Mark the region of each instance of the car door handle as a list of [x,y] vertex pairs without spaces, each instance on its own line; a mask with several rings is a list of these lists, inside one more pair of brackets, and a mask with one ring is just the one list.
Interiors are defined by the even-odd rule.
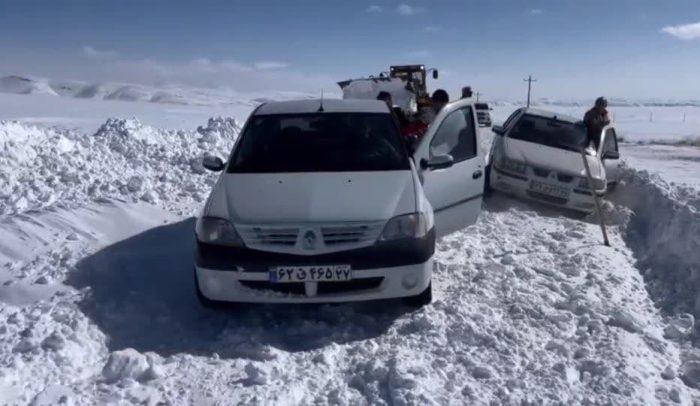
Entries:
[[472,178],[475,179],[476,179],[480,178],[483,174],[484,173],[480,170],[476,170],[472,175]]

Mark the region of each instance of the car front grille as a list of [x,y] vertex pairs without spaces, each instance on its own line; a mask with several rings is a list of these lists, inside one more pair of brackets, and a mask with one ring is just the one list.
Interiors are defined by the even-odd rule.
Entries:
[[550,172],[549,170],[541,168],[535,167],[533,167],[533,172],[534,170],[535,175],[545,178],[549,176]]
[[[374,289],[380,286],[384,278],[382,277],[372,277],[339,282],[318,282],[317,295],[353,292],[365,290]],[[287,283],[274,283],[267,281],[239,281],[244,286],[251,289],[266,291],[271,291],[284,294],[305,295],[305,287],[303,282]]]
[[296,245],[299,232],[299,228],[293,227],[264,227],[260,226],[244,227],[237,226],[237,229],[246,243],[252,246],[256,245],[273,246],[287,246],[292,247]]
[[558,173],[557,175],[557,179],[561,182],[567,183],[571,183],[574,179],[574,176],[561,173]]
[[[313,254],[365,247],[373,244],[379,236],[386,222],[350,222],[348,223],[316,223],[308,224],[276,226],[266,225],[243,225],[237,224],[236,228],[246,245],[251,248],[275,252],[285,252],[292,253],[300,247],[308,254]],[[302,240],[310,230],[320,243],[305,247]]]
[[321,227],[324,242],[326,246],[334,246],[347,245],[376,240],[381,230],[382,224],[375,224],[371,225],[364,224],[360,225],[346,225]]
[[553,171],[549,169],[538,167],[533,167],[533,171],[536,176],[543,178],[547,178],[551,175],[554,174],[559,182],[566,183],[570,183],[575,180],[575,176],[564,173]]

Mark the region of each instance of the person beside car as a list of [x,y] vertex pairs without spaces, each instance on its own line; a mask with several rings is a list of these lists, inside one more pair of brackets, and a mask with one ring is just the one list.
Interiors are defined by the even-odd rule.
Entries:
[[438,89],[431,95],[431,104],[422,108],[418,113],[417,118],[402,129],[402,134],[410,147],[409,149],[412,150],[416,147],[425,134],[428,128],[442,108],[449,103],[449,94],[443,89]]
[[600,139],[603,128],[608,125],[610,121],[607,109],[608,103],[604,97],[600,97],[595,101],[595,105],[584,114],[584,122],[587,128],[589,141],[592,141],[597,151],[600,144]]

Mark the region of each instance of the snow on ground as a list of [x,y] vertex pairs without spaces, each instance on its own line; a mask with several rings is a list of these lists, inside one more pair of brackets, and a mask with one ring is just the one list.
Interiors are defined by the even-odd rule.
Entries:
[[[0,122],[0,347],[0,404],[441,404],[700,404],[700,330],[694,320],[700,316],[698,188],[666,182],[664,169],[650,173],[638,170],[640,165],[652,167],[654,151],[626,144],[630,166],[606,207],[613,247],[603,247],[595,217],[579,218],[498,195],[489,198],[477,224],[439,242],[434,279],[435,303],[415,312],[398,302],[308,306],[244,306],[234,311],[214,312],[200,308],[195,299],[191,263],[193,218],[217,175],[204,172],[196,159],[209,153],[225,157],[239,131],[239,122],[232,119],[202,119],[183,130],[160,129],[146,119],[157,111],[145,109],[144,121],[117,118],[96,120],[114,103],[136,109],[157,104],[95,101],[93,110],[78,111],[74,117],[91,117],[92,129],[74,130],[67,110],[51,105],[68,126],[47,129],[28,122]],[[188,105],[187,122],[206,112]],[[35,100],[41,108],[47,96],[10,96]],[[677,156],[680,150],[667,149],[663,156]],[[675,171],[682,180],[683,167]]]
[[647,145],[621,144],[621,153],[624,157],[624,159],[631,167],[643,169],[660,176],[666,181],[674,185],[686,185],[700,191],[700,148],[696,147],[668,145]]

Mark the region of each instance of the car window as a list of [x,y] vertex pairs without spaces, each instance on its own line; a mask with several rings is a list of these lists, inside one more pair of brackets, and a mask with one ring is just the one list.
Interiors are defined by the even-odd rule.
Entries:
[[508,117],[508,119],[504,122],[503,127],[506,129],[513,123],[515,119],[518,115],[520,113],[520,109],[518,109]]
[[442,122],[431,142],[430,147],[430,152],[431,156],[435,156],[448,154],[452,156],[455,162],[463,161],[472,158],[476,156],[476,134],[471,107],[467,107],[451,112]]
[[247,125],[233,154],[231,165],[227,168],[230,173],[330,172],[410,170],[409,159],[400,135],[391,115],[384,113],[314,113],[308,114],[254,116]]
[[616,135],[614,128],[610,128],[606,130],[605,139],[603,148],[603,152],[609,151],[613,151],[618,152],[618,147]]
[[580,148],[584,148],[588,146],[589,141],[587,132],[585,126],[576,123],[527,114],[525,114],[515,123],[512,130],[508,132],[507,137],[524,141],[556,148],[574,151],[578,152]]

